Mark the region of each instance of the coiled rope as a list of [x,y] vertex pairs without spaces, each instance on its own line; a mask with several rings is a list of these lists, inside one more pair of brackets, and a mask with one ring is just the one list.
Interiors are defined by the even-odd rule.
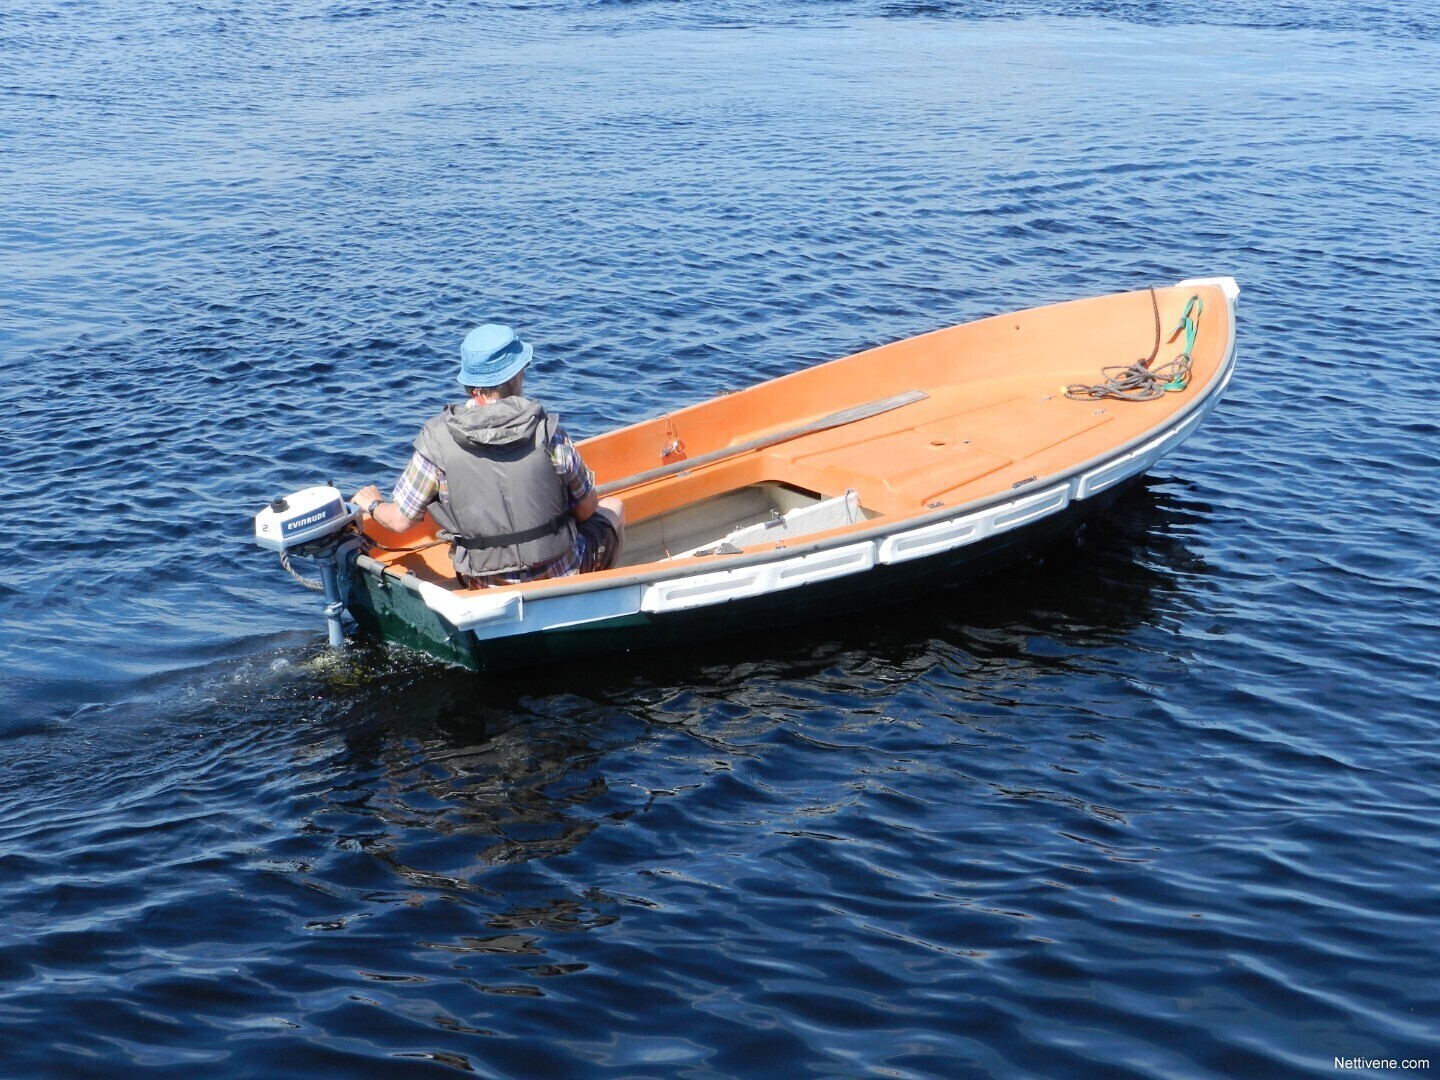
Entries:
[[1187,334],[1185,349],[1170,361],[1157,367],[1153,366],[1161,345],[1161,325],[1156,290],[1151,286],[1150,293],[1154,315],[1155,343],[1148,358],[1139,359],[1128,365],[1115,365],[1102,368],[1104,382],[1092,385],[1079,383],[1068,384],[1064,392],[1067,398],[1085,401],[1105,400],[1148,401],[1162,397],[1165,393],[1183,390],[1188,386],[1193,368],[1192,351],[1197,329],[1197,320],[1204,306],[1197,295],[1192,295],[1185,307],[1179,323],[1171,336],[1172,342],[1183,329]]
[[283,568],[300,584],[311,591],[322,592],[324,588],[323,582],[302,576],[298,571],[293,568],[289,560],[288,552],[280,551],[279,560]]

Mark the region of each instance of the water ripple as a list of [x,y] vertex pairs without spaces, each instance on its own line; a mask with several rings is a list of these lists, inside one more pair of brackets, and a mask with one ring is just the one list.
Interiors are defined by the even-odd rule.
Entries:
[[[1039,0],[997,15],[963,3],[727,4],[707,13],[627,0],[489,6],[455,0],[162,5],[42,3],[4,17],[0,85],[18,150],[0,162],[0,339],[10,402],[0,454],[19,534],[1,590],[0,769],[1,1040],[16,1075],[482,1075],[749,1076],[791,1067],[825,1075],[1235,1076],[1310,1073],[1340,1055],[1423,1056],[1432,1041],[1436,754],[1435,418],[1423,382],[1434,333],[1436,19],[1398,4],[1121,5]],[[874,344],[1004,310],[1200,273],[1241,279],[1240,367],[1223,408],[1105,521],[1001,580],[941,591],[910,607],[668,655],[481,680],[370,644],[328,655],[313,602],[247,540],[255,506],[316,480],[386,481],[404,464],[416,425],[450,395],[455,343],[477,317],[510,318],[538,343],[535,383],[579,437]]]

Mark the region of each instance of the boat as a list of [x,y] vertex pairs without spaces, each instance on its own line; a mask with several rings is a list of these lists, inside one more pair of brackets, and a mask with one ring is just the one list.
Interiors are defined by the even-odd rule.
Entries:
[[[447,545],[431,517],[402,533],[390,532],[323,484],[276,500],[255,517],[255,539],[313,588],[324,590],[331,643],[345,642],[342,616],[347,610],[361,634],[419,650],[463,668],[489,670],[620,651],[673,647],[770,626],[841,616],[1010,566],[1096,513],[1192,434],[1221,399],[1235,368],[1235,279],[1214,277],[1065,302],[982,319],[892,342],[695,404],[576,443],[602,494],[625,500],[627,526],[622,557],[609,571],[474,590],[456,580]],[[296,557],[314,560],[323,577],[306,580],[290,562]]]

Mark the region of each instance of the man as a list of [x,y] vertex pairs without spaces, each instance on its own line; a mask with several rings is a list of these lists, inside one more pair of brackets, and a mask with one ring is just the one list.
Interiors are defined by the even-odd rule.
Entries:
[[614,565],[623,543],[624,509],[621,500],[598,498],[591,474],[563,429],[537,403],[522,396],[525,370],[534,351],[507,326],[488,322],[471,331],[462,343],[459,382],[466,390],[466,402],[449,405],[427,422],[414,443],[414,454],[387,502],[376,485],[365,486],[352,500],[382,526],[399,533],[424,518],[427,508],[453,542],[451,552],[457,575],[468,587],[481,588],[606,569]]

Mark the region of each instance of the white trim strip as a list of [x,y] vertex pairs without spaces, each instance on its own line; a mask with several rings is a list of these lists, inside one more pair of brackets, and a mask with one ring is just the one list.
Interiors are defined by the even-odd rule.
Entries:
[[653,613],[675,611],[716,604],[784,590],[869,570],[875,565],[875,543],[865,542],[844,547],[747,567],[678,578],[646,586],[641,594],[640,610]]
[[1226,299],[1233,313],[1241,291],[1235,278],[1231,276],[1217,276],[1211,277],[1189,278],[1176,283],[1176,287],[1214,286],[1220,288]]
[[1028,496],[1014,502],[1003,504],[991,511],[991,533],[1000,533],[1026,524],[1064,509],[1070,503],[1070,484],[1066,484]]
[[427,581],[417,581],[414,587],[429,608],[461,630],[468,630],[480,625],[499,622],[522,622],[524,614],[524,596],[518,592],[490,594],[483,590],[477,593],[459,594]]
[[1064,509],[1072,500],[1068,483],[962,517],[895,534],[880,542],[877,561],[883,564],[895,564],[942,553],[1024,525]]
[[880,544],[878,561],[883,564],[894,564],[945,552],[976,541],[987,535],[987,514],[980,513],[911,530],[888,537]]

